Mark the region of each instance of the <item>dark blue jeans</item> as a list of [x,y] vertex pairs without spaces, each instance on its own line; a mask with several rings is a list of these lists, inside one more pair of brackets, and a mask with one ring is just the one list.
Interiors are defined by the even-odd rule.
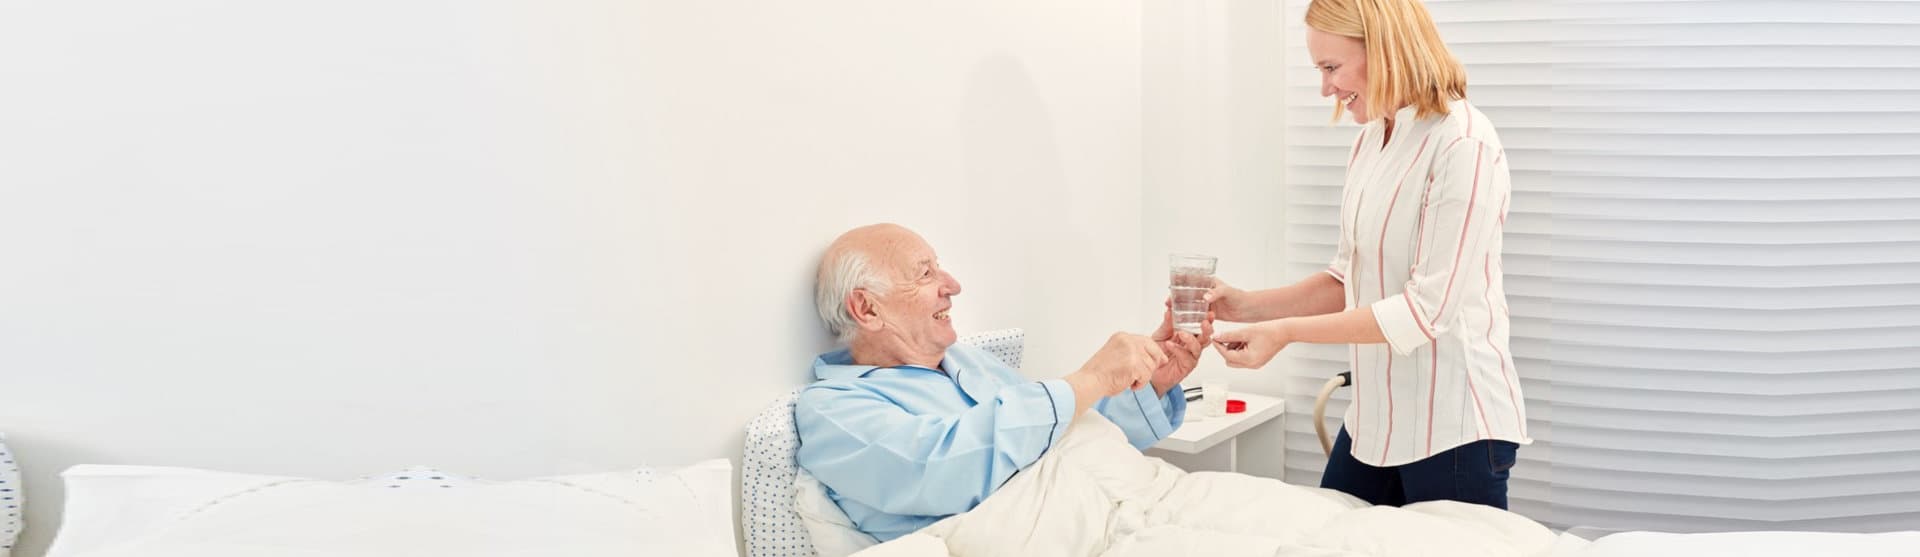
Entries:
[[1323,474],[1321,487],[1336,489],[1377,505],[1399,505],[1432,500],[1450,500],[1487,505],[1507,509],[1509,471],[1515,464],[1518,444],[1496,440],[1475,441],[1409,464],[1389,467],[1377,467],[1359,462],[1351,456],[1351,439],[1343,427],[1335,443]]

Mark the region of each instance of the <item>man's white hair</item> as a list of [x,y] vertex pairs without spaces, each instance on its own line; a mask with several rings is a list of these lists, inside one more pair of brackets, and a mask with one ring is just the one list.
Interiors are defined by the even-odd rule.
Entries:
[[817,274],[816,293],[816,310],[825,325],[841,345],[849,345],[859,330],[858,324],[849,311],[846,302],[856,289],[865,289],[876,294],[883,292],[890,284],[876,272],[866,254],[856,249],[841,249],[828,254],[822,262]]

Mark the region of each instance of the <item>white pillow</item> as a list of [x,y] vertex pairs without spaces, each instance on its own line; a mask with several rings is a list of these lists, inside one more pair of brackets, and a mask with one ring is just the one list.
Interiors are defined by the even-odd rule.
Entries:
[[19,478],[19,470],[12,455],[5,445],[5,435],[0,433],[0,557],[8,557],[23,527],[24,503],[24,496]]
[[829,497],[823,484],[801,468],[796,474],[794,499],[795,509],[803,524],[819,557],[846,557],[879,543],[877,539],[859,530],[847,515]]
[[493,482],[416,469],[351,483],[173,468],[126,466],[77,466],[65,472],[68,500],[64,523],[47,557],[322,557],[567,555],[580,557],[650,555],[736,556],[730,502],[731,465],[721,458],[670,471],[640,470]]

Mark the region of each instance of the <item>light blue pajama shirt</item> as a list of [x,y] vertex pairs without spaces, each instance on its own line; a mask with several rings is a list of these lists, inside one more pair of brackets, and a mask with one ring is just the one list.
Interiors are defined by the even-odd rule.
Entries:
[[[938,370],[915,366],[883,367],[852,365],[848,350],[822,354],[813,363],[818,381],[801,391],[794,414],[800,439],[797,463],[827,487],[830,496],[859,528],[884,542],[912,532],[945,517],[972,509],[1019,471],[1037,461],[1065,432],[1073,418],[1074,392],[1063,379],[1033,381],[978,348],[958,343],[948,349]],[[1161,398],[1148,386],[1100,400],[1094,408],[1122,429],[1133,446],[1144,450],[1169,434],[1183,422],[1187,402],[1177,386]]]

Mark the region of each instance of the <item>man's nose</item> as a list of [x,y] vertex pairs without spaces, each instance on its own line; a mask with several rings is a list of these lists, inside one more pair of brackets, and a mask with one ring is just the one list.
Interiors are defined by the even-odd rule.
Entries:
[[953,275],[941,270],[945,283],[943,295],[950,296],[959,294],[962,290],[962,286]]

